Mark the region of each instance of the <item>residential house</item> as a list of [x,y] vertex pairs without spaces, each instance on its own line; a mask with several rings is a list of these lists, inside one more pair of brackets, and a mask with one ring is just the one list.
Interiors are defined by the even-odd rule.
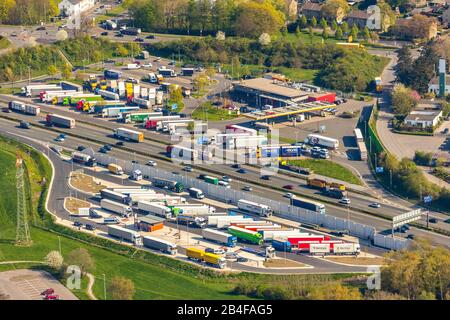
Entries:
[[85,12],[94,7],[95,3],[95,0],[62,0],[58,5],[59,10],[61,14],[61,15],[68,16],[72,15],[75,13],[81,13]]
[[321,9],[323,5],[318,3],[317,3],[308,2],[304,3],[300,9],[300,14],[304,16],[309,20],[310,20],[314,17],[318,20],[320,20],[322,16]]
[[408,40],[419,39],[431,39],[437,37],[437,22],[435,18],[429,17],[419,14],[406,19],[402,18],[396,20],[396,24],[390,28],[390,33],[400,39]]
[[438,124],[442,117],[442,109],[434,110],[429,110],[423,109],[425,110],[415,110],[411,111],[409,115],[404,119],[404,123],[409,126],[423,128],[421,129],[432,128]]
[[348,14],[346,19],[349,26],[351,26],[356,25],[360,30],[365,28],[366,26],[370,29],[374,29],[373,26],[369,26],[369,22],[370,14],[365,11],[359,10],[353,10]]

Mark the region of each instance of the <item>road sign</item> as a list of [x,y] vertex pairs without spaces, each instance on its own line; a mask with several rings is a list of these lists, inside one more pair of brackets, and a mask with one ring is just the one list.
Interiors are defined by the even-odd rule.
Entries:
[[433,199],[433,197],[431,196],[425,196],[423,199],[424,203],[431,203]]
[[384,172],[384,168],[382,167],[376,167],[376,173],[383,173]]
[[403,225],[420,219],[422,213],[421,209],[417,209],[397,216],[394,216],[392,220],[392,228],[395,229]]
[[177,103],[173,103],[171,108],[172,110],[176,110],[177,108]]

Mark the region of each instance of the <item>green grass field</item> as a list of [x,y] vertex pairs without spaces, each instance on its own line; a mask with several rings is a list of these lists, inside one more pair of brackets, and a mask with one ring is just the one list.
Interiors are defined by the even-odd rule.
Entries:
[[4,49],[8,48],[11,44],[11,42],[6,38],[2,36],[0,36],[0,49]]
[[229,120],[233,119],[237,117],[236,113],[222,108],[213,106],[209,101],[204,104],[193,111],[192,118],[199,120],[207,121],[214,121]]
[[354,184],[363,185],[360,179],[348,169],[341,165],[331,161],[322,159],[302,159],[300,160],[292,160],[288,161],[289,164],[312,169],[314,173]]

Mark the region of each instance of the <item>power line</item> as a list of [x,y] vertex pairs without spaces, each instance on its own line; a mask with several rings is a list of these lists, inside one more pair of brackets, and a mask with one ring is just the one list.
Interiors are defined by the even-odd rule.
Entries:
[[17,154],[16,161],[16,178],[17,200],[17,218],[16,241],[16,245],[21,246],[31,246],[32,244],[27,218],[27,205],[25,195],[23,173],[24,175],[23,161],[21,157]]

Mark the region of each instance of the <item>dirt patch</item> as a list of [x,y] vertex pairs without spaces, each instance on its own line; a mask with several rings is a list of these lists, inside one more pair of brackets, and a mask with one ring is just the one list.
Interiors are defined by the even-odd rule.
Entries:
[[306,265],[292,260],[286,259],[271,259],[266,261],[265,262],[264,260],[263,265],[268,268],[295,268],[306,267]]
[[70,213],[74,214],[78,214],[78,209],[81,208],[90,208],[91,206],[92,205],[88,202],[75,198],[68,197],[66,198],[65,199],[65,207]]
[[348,257],[345,256],[341,257],[326,257],[325,259],[335,262],[354,265],[380,265],[384,264],[384,259],[380,257]]
[[99,193],[101,189],[102,189],[106,188],[106,186],[98,182],[91,176],[81,173],[72,173],[70,180],[71,185],[76,188],[84,192],[93,193]]

